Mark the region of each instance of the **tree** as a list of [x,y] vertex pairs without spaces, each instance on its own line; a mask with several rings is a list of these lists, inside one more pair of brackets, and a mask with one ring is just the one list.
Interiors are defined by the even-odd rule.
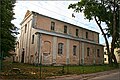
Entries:
[[1,22],[0,31],[1,41],[0,39],[1,43],[0,41],[1,44],[0,45],[1,49],[0,54],[3,54],[3,57],[10,56],[10,51],[14,51],[15,47],[16,34],[19,33],[17,31],[17,27],[13,26],[15,25],[10,22],[14,19],[16,19],[12,16],[14,15],[13,8],[16,1],[14,0],[2,0],[1,3],[0,10],[1,10],[0,14]]
[[[120,28],[119,21],[119,0],[114,1],[112,0],[80,0],[79,2],[74,4],[70,4],[68,8],[70,9],[70,8],[74,9],[75,12],[83,12],[86,19],[89,19],[89,21],[94,19],[96,22],[102,33],[105,40],[106,45],[108,54],[108,58],[109,64],[115,63],[117,66],[117,61],[115,56],[114,53],[114,48],[119,47],[120,47],[119,38],[119,31],[120,33],[119,28]],[[111,49],[110,51],[109,45],[108,38],[111,37],[112,37]],[[102,26],[103,21],[106,25],[106,27],[104,30]],[[106,30],[106,34],[105,32]]]

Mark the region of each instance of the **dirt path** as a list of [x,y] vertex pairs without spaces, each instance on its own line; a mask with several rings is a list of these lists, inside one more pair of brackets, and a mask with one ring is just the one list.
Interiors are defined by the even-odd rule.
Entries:
[[96,77],[106,75],[113,73],[119,72],[120,70],[120,69],[117,69],[113,70],[101,72],[94,73],[88,74],[74,75],[67,75],[61,76],[57,76],[46,78],[46,80],[86,80]]

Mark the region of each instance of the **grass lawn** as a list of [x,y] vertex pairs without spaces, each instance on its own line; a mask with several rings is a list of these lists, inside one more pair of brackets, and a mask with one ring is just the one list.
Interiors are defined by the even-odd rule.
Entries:
[[40,66],[34,66],[29,64],[17,63],[7,62],[3,62],[3,65],[2,72],[0,72],[0,79],[41,79],[39,78],[45,79],[47,77],[54,76],[58,76],[70,74],[84,74],[98,72],[102,71],[111,70],[115,69],[115,67],[111,67],[108,65],[98,65],[94,66],[96,65],[86,66],[42,66],[40,70]]

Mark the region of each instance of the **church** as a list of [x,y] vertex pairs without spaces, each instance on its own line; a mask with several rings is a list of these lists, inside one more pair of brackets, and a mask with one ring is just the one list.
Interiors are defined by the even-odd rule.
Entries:
[[80,26],[75,25],[67,22],[63,21],[47,16],[40,14],[36,12],[27,10],[27,11],[23,20],[20,24],[21,24],[21,32],[19,40],[17,41],[16,50],[16,61],[19,62],[33,64],[52,65],[81,65],[85,64],[86,65],[99,64],[103,64],[104,60],[104,52],[103,45],[99,44],[99,33],[91,30],[86,29]]

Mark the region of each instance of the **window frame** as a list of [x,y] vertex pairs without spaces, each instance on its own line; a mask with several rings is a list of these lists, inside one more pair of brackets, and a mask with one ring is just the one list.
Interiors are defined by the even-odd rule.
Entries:
[[104,57],[104,61],[107,61],[106,57],[105,59]]
[[77,34],[79,33],[79,29],[76,29],[76,36],[80,36]]
[[67,27],[68,26],[64,25],[64,33],[68,34],[67,33]]
[[88,32],[86,32],[86,39],[88,39]]
[[25,34],[27,30],[27,24],[25,24]]
[[62,55],[63,54],[63,50],[64,44],[62,43],[58,43],[58,55]]
[[32,44],[34,44],[34,33],[32,36]]
[[100,57],[100,49],[97,49],[97,57]]
[[73,47],[73,55],[76,56],[77,50],[77,46],[75,44]]
[[90,49],[91,48],[87,47],[87,56],[90,56]]
[[107,53],[108,52],[104,52],[105,56]]
[[51,30],[54,31],[55,29],[55,22],[51,21]]

